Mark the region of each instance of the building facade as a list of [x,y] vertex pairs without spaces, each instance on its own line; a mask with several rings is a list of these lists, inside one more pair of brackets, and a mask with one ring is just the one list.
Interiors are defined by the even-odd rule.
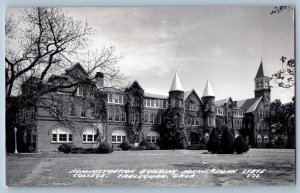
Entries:
[[46,83],[35,78],[28,79],[22,86],[22,94],[19,98],[24,101],[35,96],[34,91],[57,85],[77,85],[72,87],[65,87],[46,94],[38,98],[22,109],[18,115],[19,124],[18,133],[19,147],[27,148],[32,147],[38,151],[46,151],[57,150],[58,146],[64,143],[69,143],[82,148],[95,147],[99,141],[105,141],[115,147],[124,141],[134,144],[146,139],[150,143],[157,143],[162,136],[164,115],[167,109],[172,109],[177,116],[180,125],[183,129],[188,145],[195,145],[208,140],[212,128],[221,128],[225,125],[233,129],[236,135],[243,135],[251,147],[263,147],[269,142],[270,134],[270,127],[266,118],[269,112],[271,90],[269,84],[270,78],[265,76],[262,62],[254,80],[255,84],[254,97],[245,100],[235,101],[230,97],[222,100],[215,100],[215,95],[209,81],[207,81],[201,98],[195,90],[184,91],[176,71],[168,96],[161,95],[145,92],[141,85],[136,81],[124,89],[105,87],[104,75],[100,72],[96,73],[94,81],[88,84],[78,82],[86,77],[88,72],[78,63],[59,75],[51,76]]

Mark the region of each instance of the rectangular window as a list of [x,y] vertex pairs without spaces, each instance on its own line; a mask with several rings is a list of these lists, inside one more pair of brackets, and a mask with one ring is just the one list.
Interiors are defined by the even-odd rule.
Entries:
[[137,112],[135,115],[135,122],[138,123],[139,121],[139,114]]
[[157,115],[157,121],[156,119],[157,123],[157,124],[161,124],[161,116],[159,115]]
[[81,116],[82,118],[86,117],[86,111],[85,106],[82,106],[81,109]]
[[93,140],[93,135],[87,135],[87,141],[92,142]]
[[154,101],[155,100],[151,99],[151,107],[154,107]]
[[118,142],[116,140],[116,136],[112,136],[112,142]]
[[122,140],[121,136],[117,136],[117,142],[122,142]]
[[119,99],[118,103],[119,102],[121,105],[122,103],[122,95],[118,95]]
[[69,134],[68,137],[69,137],[68,140],[70,143],[72,140],[72,134]]
[[146,98],[146,106],[149,107],[150,107],[151,103],[151,100],[148,98]]
[[52,142],[57,142],[57,134],[52,134]]
[[64,142],[68,141],[67,140],[67,134],[59,134],[59,141]]
[[83,96],[83,86],[78,86],[78,96]]
[[145,123],[148,123],[149,121],[148,113],[145,113],[144,118]]
[[125,140],[125,136],[122,136],[122,142],[126,141]]
[[94,139],[92,140],[97,141],[97,135],[94,135]]
[[151,136],[147,136],[147,142],[151,142]]
[[111,121],[113,120],[113,113],[114,112],[110,111],[108,113],[108,120]]
[[167,108],[167,103],[164,99],[163,104],[163,108]]
[[83,135],[83,140],[85,143],[86,139],[86,135]]
[[70,111],[70,115],[71,117],[75,117],[76,113],[75,115],[75,104],[71,104]]
[[108,94],[108,103],[112,103],[112,94]]
[[159,108],[160,107],[159,103],[160,105],[160,100],[158,99],[155,100],[156,106],[157,107]]

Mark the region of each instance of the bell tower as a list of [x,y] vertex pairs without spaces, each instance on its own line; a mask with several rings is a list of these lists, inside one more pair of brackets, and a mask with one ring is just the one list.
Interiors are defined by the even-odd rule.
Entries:
[[263,62],[262,59],[258,70],[254,80],[255,84],[255,91],[254,89],[255,95],[255,99],[256,97],[260,97],[262,96],[264,100],[265,104],[269,104],[271,100],[271,94],[270,81],[270,77],[266,76],[266,75],[263,68]]

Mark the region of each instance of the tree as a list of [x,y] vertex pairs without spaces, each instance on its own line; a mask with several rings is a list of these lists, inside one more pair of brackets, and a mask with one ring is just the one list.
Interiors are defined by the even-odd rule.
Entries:
[[[287,59],[287,57],[283,56],[280,59],[281,63],[282,61],[282,66],[280,70],[272,75],[272,77],[271,77],[279,87],[285,88],[289,88],[294,86],[295,84],[295,59],[293,58]],[[295,7],[291,6],[275,6],[273,10],[269,13],[272,15],[275,14],[279,14],[285,11],[293,11]]]
[[270,115],[269,115],[268,119],[271,124],[272,133],[277,136],[278,136],[281,141],[282,136],[286,136],[288,138],[287,141],[287,147],[291,148],[295,148],[295,98],[293,98],[293,101],[285,104],[281,104],[280,100],[275,100],[275,101],[271,103]]
[[229,127],[225,127],[223,132],[222,135],[220,145],[221,153],[226,154],[233,154],[234,152],[234,142],[235,138],[233,134],[232,133],[232,129],[228,128]]
[[235,139],[234,145],[234,149],[237,154],[241,154],[248,151],[249,149],[248,145],[244,138],[241,135],[239,136]]
[[219,153],[220,149],[220,142],[219,135],[216,129],[217,128],[213,128],[213,129],[210,135],[209,139],[207,143],[207,150],[212,153]]

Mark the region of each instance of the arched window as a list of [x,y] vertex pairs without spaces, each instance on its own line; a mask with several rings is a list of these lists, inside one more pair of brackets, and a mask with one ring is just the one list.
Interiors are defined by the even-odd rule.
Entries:
[[121,120],[122,122],[126,122],[126,113],[124,112],[122,112],[121,116]]
[[126,139],[126,135],[125,131],[121,130],[113,130],[112,133],[112,143],[121,143],[125,141]]
[[144,114],[144,119],[145,123],[148,123],[149,121],[149,116],[147,112]]
[[54,142],[72,142],[73,138],[71,130],[67,128],[62,128],[58,127],[60,128],[53,129],[51,133],[51,141]]
[[269,142],[269,138],[268,135],[264,135],[264,143],[268,143]]
[[75,104],[73,103],[71,103],[70,110],[70,115],[71,117],[75,117],[76,116],[75,109]]
[[207,131],[205,134],[205,141],[208,142],[210,135]]
[[155,117],[154,113],[151,113],[150,116],[150,124],[154,124],[154,115]]
[[262,143],[262,138],[260,134],[258,134],[257,137],[257,143]]
[[156,120],[157,124],[161,124],[161,115],[159,114],[157,114],[157,119]]
[[86,108],[84,104],[82,104],[81,109],[81,117],[84,118],[86,117]]
[[120,121],[120,111],[117,110],[115,114],[115,121],[118,122]]
[[86,128],[83,130],[82,137],[83,143],[93,143],[97,141],[97,133],[96,129],[92,128]]
[[108,113],[108,121],[113,121],[113,110],[109,110]]
[[159,138],[160,138],[160,134],[159,133],[154,131],[150,131],[147,135],[147,142],[150,143],[157,143]]

